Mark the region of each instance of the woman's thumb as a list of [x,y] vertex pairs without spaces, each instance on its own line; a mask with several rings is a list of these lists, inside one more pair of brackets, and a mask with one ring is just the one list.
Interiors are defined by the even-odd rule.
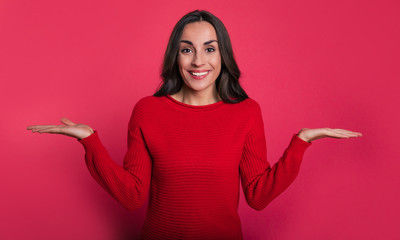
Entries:
[[76,124],[74,123],[70,120],[64,117],[59,120],[64,124],[68,126],[73,126]]

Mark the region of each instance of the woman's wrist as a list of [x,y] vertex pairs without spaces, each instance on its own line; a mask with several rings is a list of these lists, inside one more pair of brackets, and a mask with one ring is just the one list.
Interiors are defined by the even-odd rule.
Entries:
[[91,128],[89,132],[82,135],[78,137],[78,140],[81,140],[90,136],[94,133],[94,130],[92,129]]
[[298,134],[297,135],[299,138],[306,142],[310,143],[311,142],[310,139],[305,136],[304,135],[302,131],[304,129],[300,130]]

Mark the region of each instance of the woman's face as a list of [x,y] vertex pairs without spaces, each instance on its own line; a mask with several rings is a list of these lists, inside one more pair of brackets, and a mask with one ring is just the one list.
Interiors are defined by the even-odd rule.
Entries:
[[182,78],[186,86],[192,90],[199,91],[204,91],[212,93],[213,87],[215,87],[215,81],[219,75],[221,70],[221,58],[218,45],[216,32],[213,26],[209,23],[205,21],[186,24],[181,37],[179,51],[177,61]]

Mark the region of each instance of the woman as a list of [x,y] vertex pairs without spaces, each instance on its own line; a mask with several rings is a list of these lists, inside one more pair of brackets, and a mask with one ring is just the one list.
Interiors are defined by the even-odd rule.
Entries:
[[97,182],[116,199],[128,209],[135,209],[143,205],[149,192],[149,203],[141,238],[146,239],[242,239],[240,220],[237,212],[239,197],[240,179],[248,205],[257,210],[261,210],[290,185],[297,176],[304,152],[314,140],[325,137],[341,138],[358,137],[360,133],[339,129],[303,129],[297,134],[293,134],[292,140],[281,158],[274,166],[270,166],[266,158],[266,145],[263,122],[260,106],[255,100],[249,98],[239,83],[240,72],[235,62],[228,33],[220,20],[207,11],[194,11],[184,16],[176,25],[171,35],[166,51],[162,70],[163,84],[153,96],[144,97],[135,104],[128,128],[128,150],[125,156],[123,167],[116,164],[110,157],[100,141],[97,132],[87,125],[74,123],[65,118],[61,119],[62,125],[39,125],[27,127],[33,132],[62,134],[76,138],[84,145],[86,163],[90,172]]

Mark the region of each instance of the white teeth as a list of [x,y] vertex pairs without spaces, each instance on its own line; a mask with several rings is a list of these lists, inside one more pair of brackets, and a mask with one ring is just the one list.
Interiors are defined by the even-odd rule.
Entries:
[[190,72],[192,75],[197,76],[202,76],[207,74],[209,72],[207,71],[205,72]]

